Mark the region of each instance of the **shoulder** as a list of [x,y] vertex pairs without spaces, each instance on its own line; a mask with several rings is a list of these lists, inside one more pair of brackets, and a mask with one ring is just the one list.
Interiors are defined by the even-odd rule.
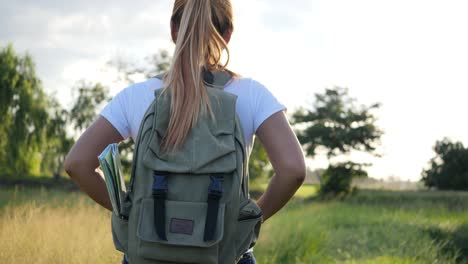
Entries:
[[163,83],[160,79],[152,78],[147,80],[133,84],[125,88],[118,94],[115,96],[114,100],[120,101],[122,105],[125,109],[129,116],[134,116],[129,118],[132,119],[139,116],[140,113],[144,113],[154,99],[154,91],[163,87]]
[[263,99],[271,99],[275,98],[274,93],[269,89],[261,82],[253,78],[249,77],[242,77],[238,78],[234,78],[231,82],[226,88],[226,91],[231,92],[239,96],[247,96],[251,100],[255,101]]
[[260,82],[252,78],[240,78],[235,80],[234,80],[233,84],[236,84],[240,86],[237,90],[244,95],[244,99],[243,99],[250,109],[250,111],[253,121],[253,131],[255,132],[262,123],[269,117],[275,113],[281,111],[286,110],[285,105],[264,85]]
[[259,94],[261,94],[269,90],[262,83],[253,78],[249,77],[239,77],[232,79],[228,86],[226,87],[226,91],[234,93],[240,95],[247,95],[250,97],[255,96]]
[[246,88],[255,88],[261,86],[263,86],[260,82],[251,77],[246,77],[242,76],[240,77],[236,77],[232,79],[228,86],[228,87],[233,86],[238,86]]
[[123,89],[116,95],[113,98],[104,108],[101,113],[120,133],[124,139],[129,137],[136,138],[141,120],[146,110],[154,99],[154,91],[162,87],[163,85],[161,80],[153,78],[130,85]]
[[153,78],[140,82],[138,82],[128,86],[122,90],[119,94],[121,94],[126,97],[131,98],[135,96],[136,94],[139,98],[140,95],[145,95],[149,93],[153,93],[155,89],[159,89],[163,87],[163,84],[161,80],[154,78]]

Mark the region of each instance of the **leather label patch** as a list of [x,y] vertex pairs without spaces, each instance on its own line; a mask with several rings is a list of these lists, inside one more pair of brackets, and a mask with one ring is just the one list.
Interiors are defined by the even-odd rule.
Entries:
[[169,231],[172,233],[184,234],[188,235],[192,235],[193,233],[193,228],[194,222],[193,220],[185,219],[171,218]]

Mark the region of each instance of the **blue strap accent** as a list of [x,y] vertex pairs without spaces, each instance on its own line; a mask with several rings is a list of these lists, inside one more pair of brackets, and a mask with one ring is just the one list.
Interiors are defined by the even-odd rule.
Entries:
[[213,176],[210,176],[210,184],[208,190],[209,195],[222,196],[222,195],[224,191],[222,184],[223,176],[217,175]]
[[165,204],[166,198],[167,200],[168,186],[167,178],[168,172],[162,172],[154,171],[153,177],[154,179],[152,188],[153,192],[154,208],[154,220],[156,232],[161,240],[167,241],[165,226],[166,215]]
[[153,194],[163,192],[167,193],[168,189],[167,176],[167,174],[163,175],[160,174],[160,172],[155,171],[153,177],[154,179],[152,188],[153,190]]
[[205,224],[204,235],[204,241],[210,241],[214,239],[214,235],[216,230],[218,214],[220,200],[224,191],[222,184],[223,175],[214,175],[210,177],[210,184],[208,188],[208,197],[207,202],[208,204]]

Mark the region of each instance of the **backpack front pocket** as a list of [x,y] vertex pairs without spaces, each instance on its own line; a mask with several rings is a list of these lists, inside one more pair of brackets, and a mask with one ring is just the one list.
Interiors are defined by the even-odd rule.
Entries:
[[127,251],[128,247],[128,220],[123,219],[119,217],[114,213],[112,212],[111,220],[112,234],[114,245],[117,250],[125,253]]
[[138,245],[137,251],[140,257],[161,261],[165,261],[181,263],[218,263],[218,244],[222,240],[224,229],[224,217],[225,205],[220,203],[216,223],[216,227],[213,240],[209,241],[204,241],[204,234],[207,210],[208,204],[201,202],[165,201],[165,232],[167,240],[163,240],[158,236],[155,225],[154,203],[154,199],[143,199],[141,206],[139,221],[137,229]]

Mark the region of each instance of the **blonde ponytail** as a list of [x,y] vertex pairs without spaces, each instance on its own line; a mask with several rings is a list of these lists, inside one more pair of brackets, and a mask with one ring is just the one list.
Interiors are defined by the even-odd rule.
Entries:
[[[176,0],[171,21],[172,25],[178,28],[175,51],[172,64],[164,80],[164,92],[171,92],[171,111],[169,124],[161,146],[164,151],[174,151],[183,144],[190,130],[197,122],[199,114],[204,113],[212,114],[208,96],[203,79],[203,70],[211,71],[224,70],[229,61],[229,53],[227,45],[222,35],[227,33],[227,30],[232,31],[232,9],[229,0]],[[226,50],[228,59],[225,64],[221,65],[221,57],[224,50]]]

